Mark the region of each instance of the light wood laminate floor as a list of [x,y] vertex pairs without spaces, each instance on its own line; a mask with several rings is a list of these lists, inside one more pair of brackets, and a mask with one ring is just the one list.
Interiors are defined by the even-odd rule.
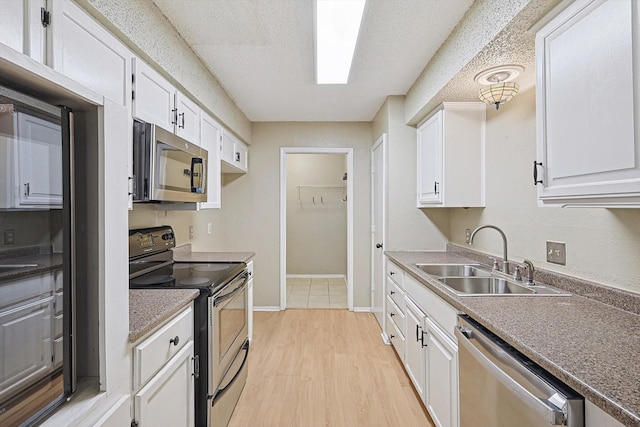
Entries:
[[248,380],[230,422],[230,427],[261,426],[298,426],[302,427],[323,426],[349,427],[364,426],[433,426],[392,347],[384,345],[380,336],[381,330],[371,313],[355,313],[344,310],[316,310],[308,309],[254,313],[254,335],[250,351]]

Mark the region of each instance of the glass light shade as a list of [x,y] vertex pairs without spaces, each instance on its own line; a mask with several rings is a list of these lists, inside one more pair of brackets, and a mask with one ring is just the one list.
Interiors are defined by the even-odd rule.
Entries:
[[480,100],[488,104],[493,104],[498,110],[499,105],[509,101],[518,93],[519,87],[515,82],[503,82],[501,83],[493,84],[480,90],[478,94]]

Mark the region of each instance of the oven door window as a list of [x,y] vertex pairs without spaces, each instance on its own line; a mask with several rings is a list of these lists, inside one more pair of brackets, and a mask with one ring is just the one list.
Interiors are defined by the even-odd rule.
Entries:
[[202,158],[196,157],[189,153],[158,141],[156,147],[157,152],[155,169],[156,177],[156,188],[164,190],[178,191],[184,193],[201,193],[206,192],[204,176],[204,162]]

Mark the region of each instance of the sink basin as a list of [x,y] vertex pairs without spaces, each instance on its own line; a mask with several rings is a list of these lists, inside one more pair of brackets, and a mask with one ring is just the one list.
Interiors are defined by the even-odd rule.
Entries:
[[492,276],[493,277],[443,277],[437,280],[458,296],[548,296],[570,296],[571,294],[546,285],[536,285],[532,286],[522,285],[505,278]]
[[2,273],[6,273],[15,271],[28,268],[33,268],[39,266],[36,264],[7,264],[3,265],[0,265],[0,274]]
[[416,264],[416,267],[430,275],[438,277],[487,277],[491,276],[491,272],[480,268],[480,265],[468,264]]
[[525,287],[500,277],[445,277],[438,280],[459,295],[494,295],[517,294],[534,294],[537,292],[528,287]]

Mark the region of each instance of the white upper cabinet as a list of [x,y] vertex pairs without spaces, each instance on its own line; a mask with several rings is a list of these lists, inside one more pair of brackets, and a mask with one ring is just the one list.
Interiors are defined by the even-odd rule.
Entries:
[[200,126],[201,110],[196,103],[191,100],[180,92],[176,90],[175,102],[177,113],[176,128],[175,133],[185,139],[196,143],[200,141]]
[[246,173],[248,170],[248,149],[246,145],[231,133],[225,129],[223,129],[222,140],[222,172],[227,173]]
[[133,78],[133,97],[132,116],[142,121],[155,124],[191,142],[200,145],[200,118],[202,113],[200,108],[197,104],[180,92],[167,80],[151,67],[138,58],[133,58],[132,62]]
[[46,0],[0,0],[0,29],[0,43],[7,45],[13,49],[26,55],[39,62],[45,63],[46,45],[46,29],[41,20],[41,8],[46,7]]
[[144,62],[137,58],[132,58],[133,84],[132,116],[143,121],[157,125],[170,132],[174,132],[175,118],[174,103],[175,89],[172,84]]
[[131,79],[131,60],[132,54],[126,46],[88,15],[78,6],[69,0],[57,0],[51,2],[51,24],[47,27],[50,35],[49,41],[50,53],[48,62],[53,69],[121,105],[130,107]]
[[625,207],[640,205],[640,2],[632,0],[577,0],[547,23],[536,35],[537,105],[537,158],[534,167],[534,179],[537,183],[539,206],[558,206],[571,205]]
[[481,207],[485,206],[484,187],[485,178],[484,157],[484,138],[486,105],[482,103],[444,103],[434,112],[417,129],[417,207]]
[[220,166],[222,128],[215,120],[206,113],[202,112],[200,128],[201,130],[200,146],[208,151],[207,180],[207,202],[203,202],[199,203],[199,209],[221,208],[221,175]]

